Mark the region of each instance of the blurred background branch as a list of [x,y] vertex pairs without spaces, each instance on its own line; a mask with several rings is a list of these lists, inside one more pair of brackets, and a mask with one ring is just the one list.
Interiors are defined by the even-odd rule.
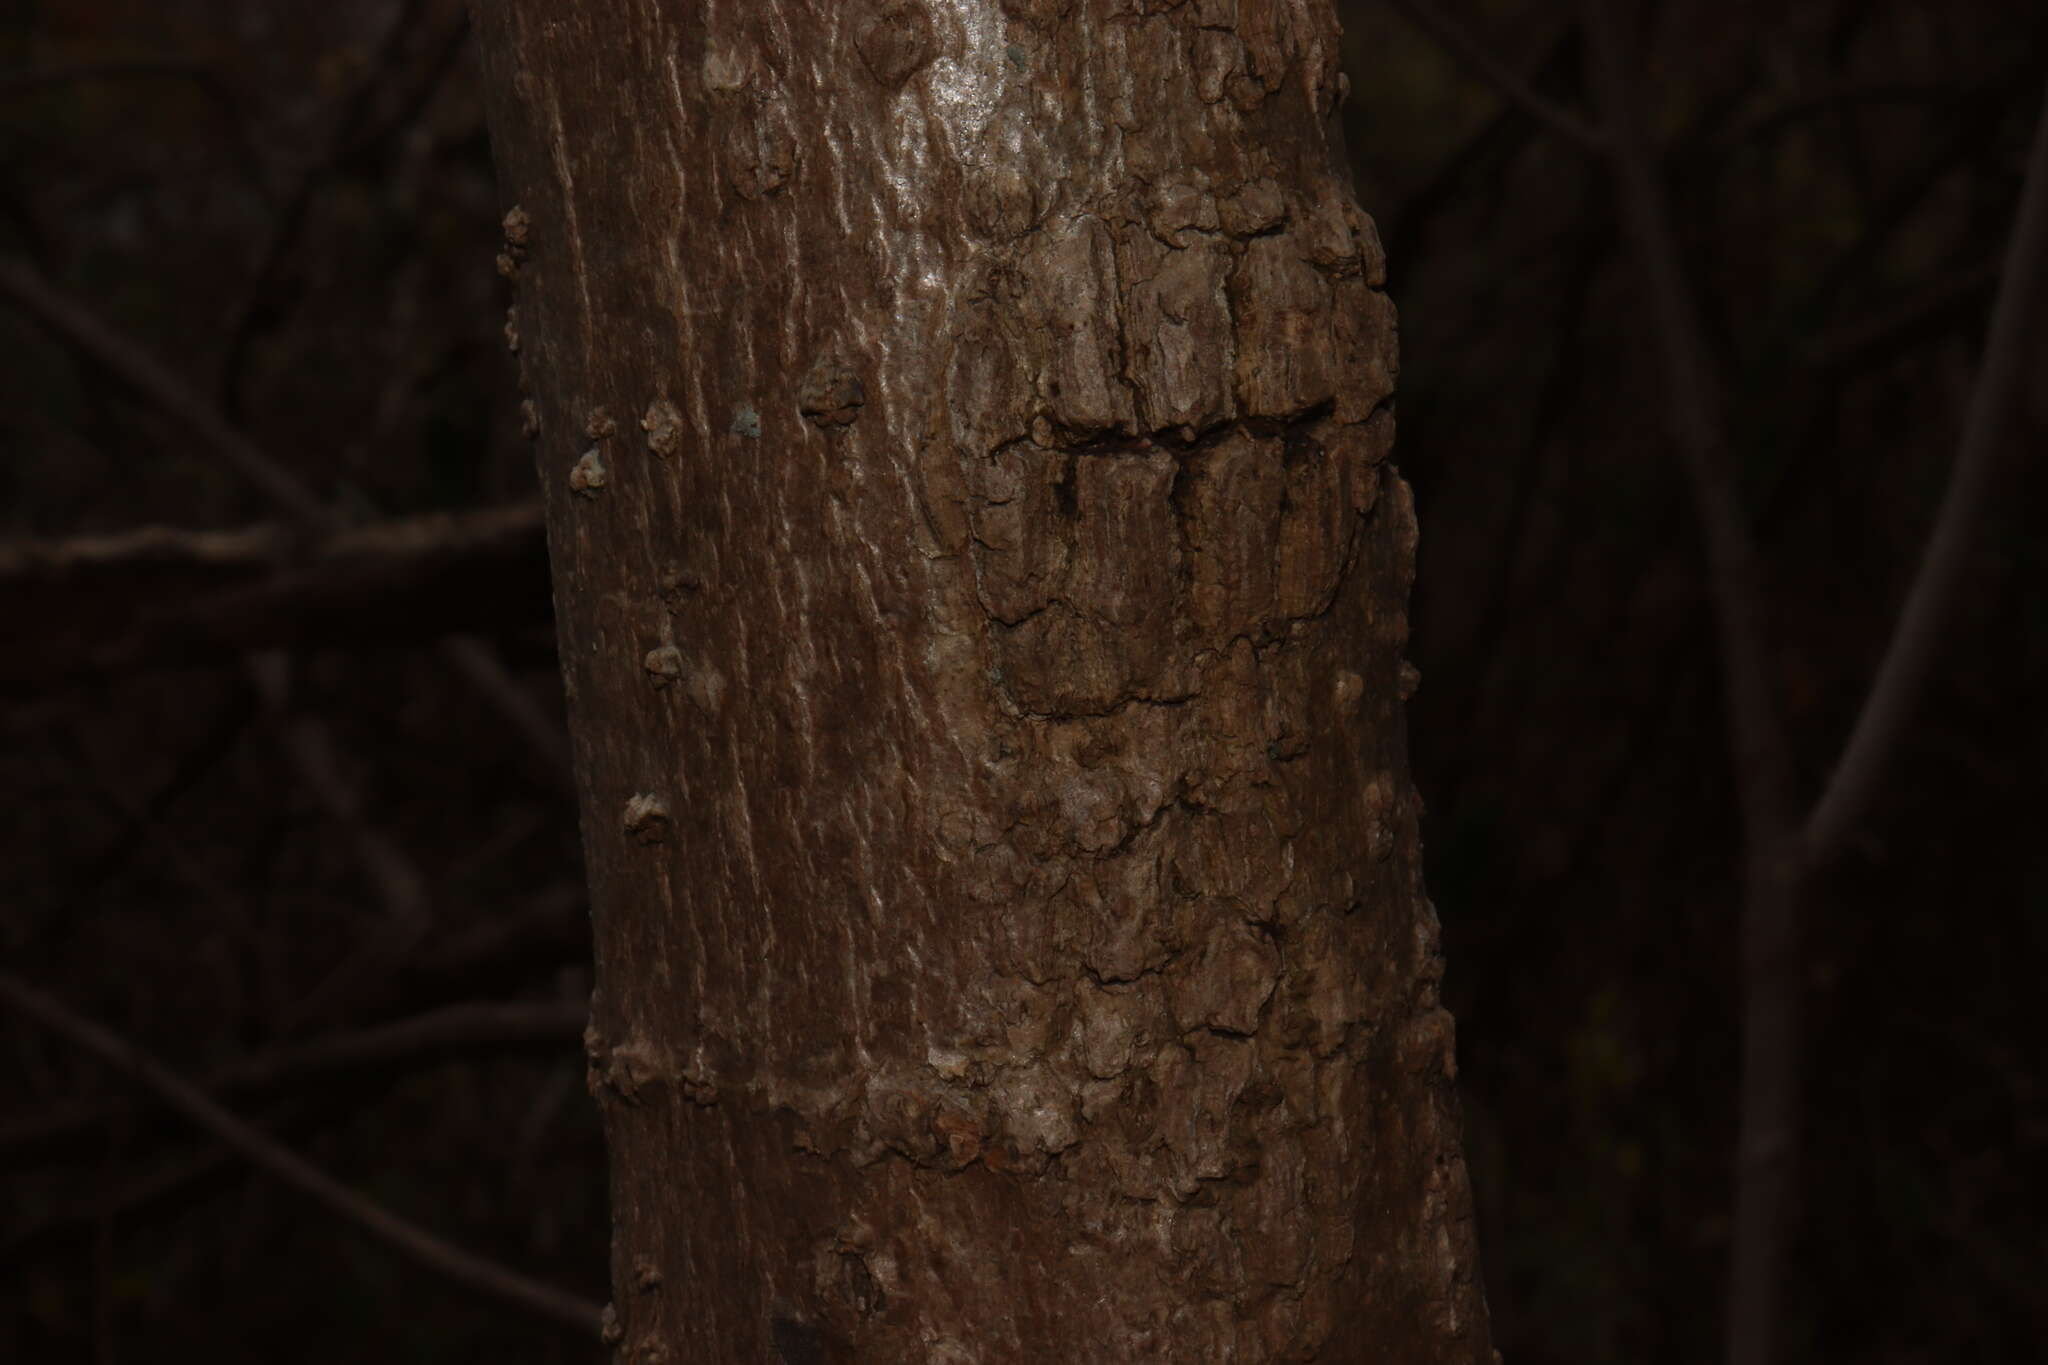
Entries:
[[130,1076],[167,1104],[249,1160],[419,1264],[474,1291],[571,1328],[586,1337],[596,1335],[600,1309],[451,1244],[362,1197],[243,1122],[115,1034],[79,1016],[9,973],[0,971],[0,1001]]

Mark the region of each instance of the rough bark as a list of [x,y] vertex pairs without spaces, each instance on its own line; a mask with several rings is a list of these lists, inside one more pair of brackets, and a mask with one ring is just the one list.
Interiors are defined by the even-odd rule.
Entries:
[[1407,489],[1388,463],[1396,335],[1375,228],[1353,202],[1335,138],[1337,30],[1324,0],[959,0],[919,3],[494,0],[475,6],[508,212],[503,256],[547,511],[591,881],[599,985],[587,1045],[613,1157],[615,1345],[628,1361],[1489,1360],[1451,1085],[1453,1050],[1403,741],[1405,611],[1417,534]]

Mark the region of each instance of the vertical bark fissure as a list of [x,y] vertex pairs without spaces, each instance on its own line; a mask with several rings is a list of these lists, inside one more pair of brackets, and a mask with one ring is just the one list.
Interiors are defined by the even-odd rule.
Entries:
[[622,4],[602,19],[532,0],[477,7],[500,170],[523,235],[511,274],[549,516],[596,924],[599,987],[587,1045],[613,1157],[615,1344],[632,1360],[1489,1359],[1450,1084],[1455,1065],[1401,728],[1413,507],[1389,464],[1396,341],[1378,239],[1331,154],[1337,35],[1327,4],[1085,1]]

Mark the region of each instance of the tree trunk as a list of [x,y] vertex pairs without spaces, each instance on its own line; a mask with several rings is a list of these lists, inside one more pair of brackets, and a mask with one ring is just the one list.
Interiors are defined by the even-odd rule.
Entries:
[[508,213],[503,257],[546,502],[596,928],[598,987],[587,1046],[613,1158],[615,1343],[630,1362],[1490,1360],[1452,1092],[1453,1050],[1403,741],[1404,643],[1416,530],[1406,487],[1388,464],[1396,335],[1375,228],[1353,202],[1335,130],[1338,36],[1328,0],[717,0],[482,0],[475,6]]

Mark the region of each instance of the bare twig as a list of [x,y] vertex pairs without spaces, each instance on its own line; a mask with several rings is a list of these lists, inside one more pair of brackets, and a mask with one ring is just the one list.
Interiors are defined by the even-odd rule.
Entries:
[[116,572],[154,573],[166,567],[209,570],[275,567],[285,559],[294,537],[286,528],[271,523],[218,531],[149,526],[111,534],[87,535],[51,540],[0,542],[0,581],[59,582],[71,577]]
[[[1503,102],[1458,147],[1433,167],[1425,180],[1402,198],[1397,216],[1382,224],[1389,262],[1405,262],[1422,256],[1414,245],[1428,223],[1446,207],[1459,192],[1471,184],[1485,160],[1502,165],[1539,133],[1514,104]],[[1553,22],[1522,64],[1524,81],[1534,81],[1562,61],[1576,31],[1576,21],[1566,14]]]
[[597,1306],[464,1250],[374,1204],[240,1120],[117,1035],[75,1013],[13,975],[0,970],[0,1001],[124,1072],[224,1144],[423,1266],[485,1295],[582,1332],[594,1334],[600,1325]]
[[4,295],[131,388],[188,427],[283,509],[310,525],[326,525],[327,511],[312,491],[224,421],[215,410],[157,362],[18,262],[0,259],[0,295]]
[[239,420],[244,371],[258,331],[264,301],[304,229],[319,191],[357,140],[369,118],[376,97],[388,89],[405,40],[420,17],[421,0],[402,0],[365,63],[363,74],[341,103],[330,134],[320,154],[304,164],[283,200],[264,247],[252,256],[257,263],[227,319],[226,338],[216,394],[220,409]]
[[[88,801],[109,809],[119,817],[124,841],[109,852],[118,855],[127,852],[123,846],[131,838],[148,846],[183,880],[199,901],[217,906],[226,914],[238,914],[240,899],[191,846],[168,831],[151,808],[156,801],[143,802],[139,794],[131,791],[132,777],[127,770],[112,770],[97,751],[93,726],[84,724],[60,732],[58,742],[71,752],[74,762],[62,766],[63,780]],[[241,730],[240,716],[234,716],[233,733]]]
[[1802,834],[1798,831],[1783,739],[1770,690],[1753,551],[1726,466],[1727,436],[1704,329],[1684,275],[1671,213],[1652,158],[1640,142],[1622,37],[1603,0],[1587,0],[1585,11],[1622,219],[1646,282],[1673,403],[1677,438],[1701,521],[1711,572],[1744,828],[1742,1067],[1736,1222],[1729,1292],[1727,1358],[1731,1365],[1769,1365],[1774,1356],[1789,1252],[1803,1033],[1799,938],[1802,886],[1816,865],[1836,850],[1867,806],[1923,689],[1957,598],[1994,478],[2003,432],[2041,292],[2042,257],[2048,246],[2048,111],[2038,133],[1979,387],[1973,396],[1963,449],[1925,558],[1856,731]]
[[1886,251],[1906,225],[1913,222],[1942,185],[1949,183],[1959,162],[1981,159],[2017,90],[2014,80],[1997,80],[1963,90],[1952,107],[1939,107],[1929,122],[1931,140],[1909,168],[1895,175],[1890,189],[1863,213],[1863,226],[1854,239],[1818,270],[1816,282],[1801,290],[1794,306],[1799,313],[1818,317],[1830,314],[1843,294],[1869,285]]
[[[180,755],[169,777],[146,798],[123,797],[126,813],[113,836],[87,861],[88,871],[68,890],[54,919],[59,922],[73,922],[98,893],[101,887],[123,867],[129,850],[144,838],[159,838],[166,843],[176,842],[161,824],[167,813],[229,754],[255,714],[254,699],[237,690],[226,701],[197,743]],[[223,905],[233,905],[232,898],[221,900],[217,892],[206,893]],[[180,845],[179,866],[193,853]],[[108,781],[110,792],[127,784]],[[204,880],[212,881],[210,873],[201,873]]]
[[324,726],[289,713],[289,658],[272,652],[252,658],[248,672],[270,709],[283,747],[302,783],[311,791],[331,820],[346,830],[357,845],[358,856],[390,920],[410,932],[424,932],[429,915],[425,881],[408,857],[368,819],[358,793],[342,772],[334,741]]
[[[481,610],[498,626],[545,621],[546,548],[537,501],[457,513],[398,519],[316,535],[277,522],[215,532],[151,526],[114,535],[0,543],[0,590],[10,607],[0,614],[0,631],[14,648],[0,657],[0,688],[43,691],[156,663],[201,660],[255,649],[320,646],[363,639],[411,639],[439,635],[450,659],[475,649],[465,637],[443,635],[452,625],[482,626]],[[559,726],[532,697],[515,688],[490,700],[519,724],[535,750],[560,751]],[[486,669],[472,680],[480,690],[496,685]]]
[[1999,283],[2001,270],[1998,260],[1985,260],[1925,285],[1881,315],[1834,327],[1814,336],[1798,349],[1801,362],[1814,370],[1841,371],[1869,363],[1875,354],[1922,339],[1930,330],[1952,326],[1954,315],[1971,306]]
[[1722,146],[1733,147],[1768,138],[1810,117],[1856,107],[1892,104],[1921,105],[1935,104],[1956,98],[1957,90],[1954,86],[1909,82],[1842,82],[1823,88],[1812,90],[1757,114],[1722,136]]
[[1686,277],[1671,211],[1651,152],[1644,146],[1624,38],[1605,0],[1585,0],[1583,8],[1622,222],[1649,295],[1648,303],[1672,401],[1674,431],[1701,526],[1718,629],[1724,698],[1743,833],[1741,1069],[1736,1177],[1736,1222],[1729,1292],[1727,1358],[1731,1365],[1771,1365],[1790,1245],[1792,1196],[1799,1122],[1803,1008],[1799,962],[1800,867],[1791,854],[1795,815],[1788,752],[1771,692],[1756,558],[1727,466],[1728,444],[1719,388],[1703,323]]
[[1391,0],[1392,5],[1418,28],[1459,59],[1506,98],[1560,136],[1588,150],[1605,151],[1609,140],[1607,133],[1537,92],[1521,76],[1493,55],[1444,12],[1434,0]]
[[564,789],[574,791],[570,752],[561,723],[534,700],[532,694],[510,676],[488,643],[475,635],[461,634],[444,638],[437,647],[444,661],[471,684],[525,740],[534,756]]
[[96,81],[168,78],[189,83],[204,96],[225,129],[237,169],[255,191],[267,200],[272,193],[258,150],[248,134],[252,123],[238,95],[211,64],[180,57],[157,56],[70,63],[0,72],[0,98],[29,94],[59,86]]
[[113,1180],[77,1191],[76,1202],[14,1223],[0,1231],[0,1255],[11,1264],[38,1264],[49,1242],[77,1234],[105,1219],[126,1219],[222,1177],[230,1168],[243,1169],[233,1152],[211,1142],[195,1150],[180,1152],[158,1163],[142,1175]]
[[[1572,116],[1504,82],[1502,69],[1425,0],[1394,0],[1400,9],[1548,125],[1608,155],[1620,217],[1643,282],[1670,398],[1672,428],[1702,532],[1717,626],[1724,698],[1743,833],[1741,1075],[1736,1224],[1729,1287],[1726,1356],[1731,1365],[1768,1365],[1774,1358],[1789,1251],[1803,1040],[1800,923],[1804,888],[1819,860],[1836,850],[1865,808],[1932,667],[1992,485],[2003,431],[2041,291],[2042,256],[2048,253],[2048,111],[2044,111],[2003,276],[2004,281],[1952,486],[1868,703],[1820,802],[1802,830],[1765,645],[1757,557],[1729,468],[1729,434],[1707,332],[1686,275],[1670,204],[1642,130],[1625,38],[1607,0],[1584,0],[1582,8],[1602,129],[1577,138]],[[1864,241],[1829,272],[1821,298],[1897,223],[1947,163],[1944,155],[1893,197]],[[1922,91],[1855,92],[1854,98],[1920,97]],[[1974,123],[1954,136],[1975,137]]]
[[2044,257],[2048,257],[2048,106],[2035,133],[2016,223],[2009,242],[1979,379],[1972,394],[1956,465],[1933,531],[1864,708],[1803,832],[1806,856],[1821,861],[1837,851],[1868,808],[1925,687],[1963,587],[1979,527],[1983,523],[2003,451],[2006,422],[2022,378],[2043,294]]
[[[181,420],[290,514],[312,527],[337,530],[338,522],[306,487],[220,417],[212,407],[162,366],[20,264],[0,259],[0,296],[11,298],[50,329],[174,417]],[[493,703],[531,744],[541,765],[565,788],[573,785],[567,744],[552,726],[536,722],[534,709],[494,656],[477,641],[458,638],[443,643],[443,657]]]
[[[558,1047],[575,1042],[584,1026],[588,1009],[580,1003],[515,1003],[475,1002],[448,1006],[396,1022],[317,1039],[303,1045],[266,1051],[216,1070],[193,1085],[211,1095],[259,1093],[297,1082],[327,1078],[337,1073],[482,1048],[533,1046]],[[118,1102],[83,1101],[22,1118],[0,1127],[0,1152],[17,1159],[132,1112],[131,1107]]]
[[1728,443],[1717,374],[1706,339],[1707,333],[1685,273],[1672,215],[1651,154],[1642,142],[1622,40],[1603,0],[1585,0],[1595,79],[1612,137],[1610,154],[1622,224],[1647,287],[1649,311],[1672,400],[1671,435],[1679,450],[1701,524],[1723,650],[1729,724],[1734,741],[1745,828],[1751,839],[1768,845],[1789,827],[1790,785],[1784,741],[1769,690],[1756,557],[1727,464]]
[[88,576],[153,575],[168,570],[274,571],[298,563],[343,565],[423,562],[499,553],[510,547],[538,546],[541,529],[540,503],[530,501],[468,511],[399,518],[308,537],[283,524],[261,523],[235,529],[192,529],[151,525],[117,533],[42,540],[0,541],[0,582],[45,585]]
[[105,61],[81,62],[0,72],[0,97],[53,86],[100,80],[169,77],[210,83],[210,68],[194,60],[176,57],[138,57]]
[[431,927],[433,916],[424,878],[405,851],[366,815],[354,786],[342,772],[336,746],[325,725],[312,716],[292,714],[289,705],[290,659],[281,652],[268,652],[247,659],[247,673],[270,710],[279,743],[300,782],[312,792],[330,820],[347,834],[368,882],[383,906],[387,921],[382,931],[367,933],[351,955],[299,999],[281,1028],[287,1031],[331,1015],[336,1005],[360,992],[366,980],[384,976],[417,945]]

